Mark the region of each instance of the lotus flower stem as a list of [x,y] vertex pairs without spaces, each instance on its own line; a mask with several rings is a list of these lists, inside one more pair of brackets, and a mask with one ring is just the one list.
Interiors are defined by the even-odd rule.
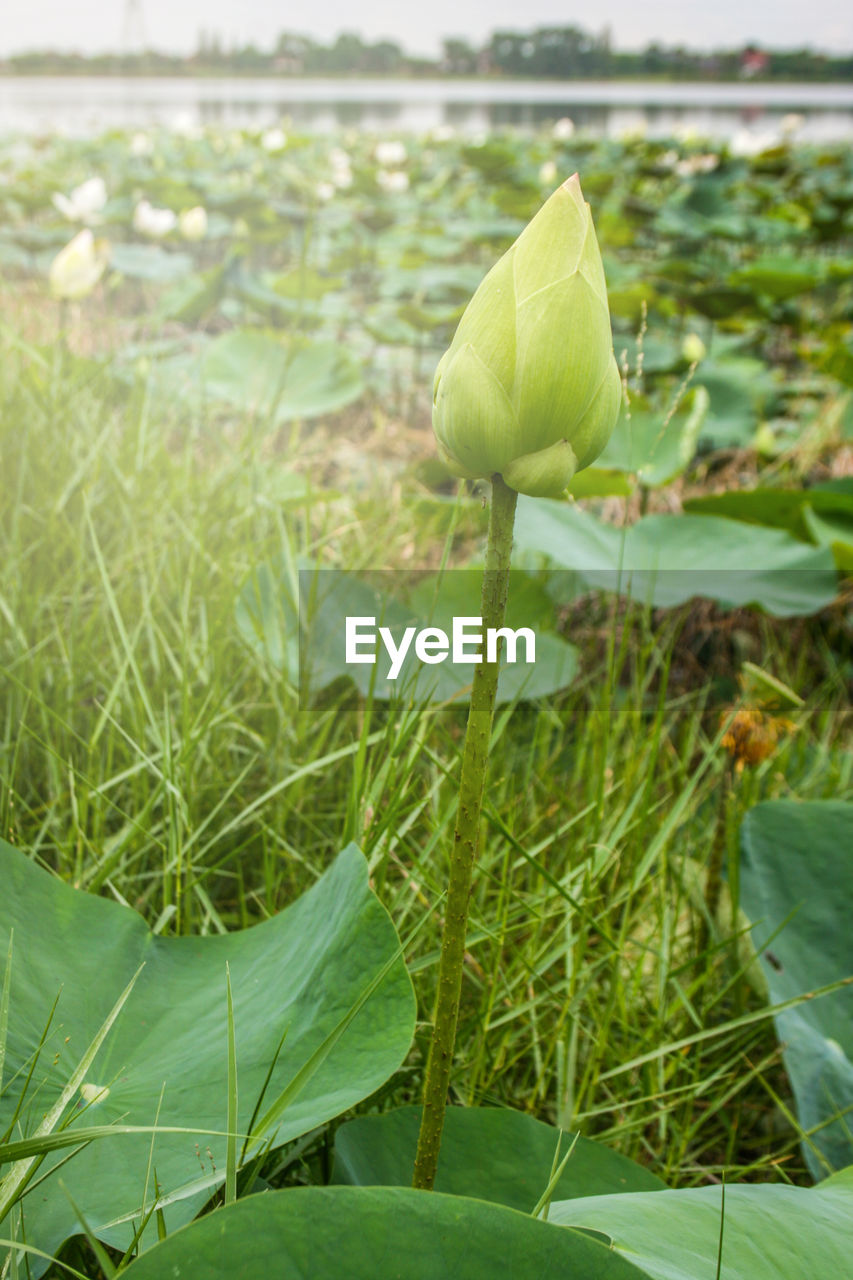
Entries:
[[[455,1041],[463,970],[470,892],[476,857],[500,660],[500,646],[495,663],[483,660],[475,666],[463,752],[454,840],[452,848],[432,1037],[426,1071],[422,1120],[414,1169],[413,1187],[431,1190],[435,1181]],[[504,626],[517,492],[506,485],[500,474],[492,475],[492,496],[481,608],[483,631]]]

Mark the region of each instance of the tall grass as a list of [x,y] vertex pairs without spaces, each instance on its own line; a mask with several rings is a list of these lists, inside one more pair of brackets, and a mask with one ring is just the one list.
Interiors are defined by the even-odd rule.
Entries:
[[[235,622],[235,602],[251,569],[269,559],[353,568],[456,562],[480,547],[487,516],[478,502],[440,503],[380,448],[369,449],[357,483],[347,483],[345,435],[361,426],[355,414],[336,428],[268,433],[236,420],[179,417],[115,360],[74,356],[64,341],[30,346],[6,329],[0,343],[0,437],[4,495],[0,515],[0,834],[66,880],[133,906],[161,933],[206,933],[242,927],[278,910],[320,875],[342,843],[357,840],[401,935],[438,903],[411,956],[422,1011],[430,1009],[463,722],[459,709],[364,702],[343,681],[306,704],[283,673],[243,643]],[[677,1183],[700,1182],[730,1170],[804,1178],[788,1088],[747,949],[732,948],[726,930],[703,918],[702,874],[718,829],[734,857],[739,819],[749,806],[770,795],[853,798],[844,646],[829,619],[781,625],[745,616],[735,629],[701,606],[661,616],[592,596],[567,613],[565,630],[581,649],[581,673],[573,687],[549,701],[499,709],[476,879],[453,1091],[462,1103],[505,1103],[604,1139]],[[738,775],[721,823],[721,711],[735,702],[738,654],[763,662],[808,699],[800,728],[760,768]],[[375,1105],[417,1099],[427,1035],[420,1033],[409,1062]],[[295,471],[309,481],[301,490],[287,481]]]

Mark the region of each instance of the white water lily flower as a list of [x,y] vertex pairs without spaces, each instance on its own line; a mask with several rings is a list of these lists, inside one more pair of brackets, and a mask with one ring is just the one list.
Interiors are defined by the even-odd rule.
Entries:
[[779,138],[775,132],[767,131],[753,132],[745,128],[740,128],[732,137],[729,143],[729,151],[733,156],[744,157],[750,157],[772,148],[778,144]]
[[187,241],[200,241],[206,236],[208,227],[208,218],[206,210],[200,205],[180,212],[178,220],[178,228],[181,235]]
[[133,227],[139,233],[155,238],[162,238],[176,228],[178,220],[177,216],[171,209],[154,207],[146,200],[142,200],[136,206],[133,217]]
[[130,152],[133,157],[143,157],[151,155],[154,149],[153,142],[149,135],[143,132],[137,132],[132,137],[130,141]]
[[107,201],[107,190],[103,178],[97,176],[89,179],[77,187],[67,196],[58,192],[53,195],[52,200],[55,207],[70,221],[87,222],[93,220],[103,209]]
[[407,173],[400,171],[396,171],[380,170],[377,176],[377,180],[380,187],[385,191],[392,194],[398,194],[406,191],[409,186],[409,179]]
[[202,136],[203,132],[191,111],[185,110],[175,114],[170,122],[169,127],[174,135],[190,139],[197,139]]
[[329,159],[331,170],[331,180],[335,187],[339,189],[347,188],[352,185],[353,178],[350,158],[347,152],[335,146],[330,152]]
[[693,176],[711,172],[718,167],[719,157],[714,153],[705,153],[688,156],[678,162],[675,167],[676,173],[680,176]]
[[287,136],[283,130],[279,127],[273,127],[264,131],[260,140],[262,148],[268,152],[275,152],[283,150],[287,144]]
[[626,144],[630,144],[645,141],[647,134],[647,123],[638,115],[636,121],[627,125],[620,130],[617,135],[618,140]]
[[405,145],[400,140],[385,140],[377,143],[375,149],[375,157],[378,164],[385,169],[393,169],[405,163],[407,159],[407,151]]
[[49,285],[54,297],[70,300],[78,300],[91,293],[103,274],[108,262],[109,247],[106,241],[95,241],[92,231],[85,227],[57,255],[49,268]]
[[554,123],[552,130],[552,136],[555,140],[564,141],[571,139],[574,135],[575,131],[575,126],[573,120],[568,117],[562,117]]

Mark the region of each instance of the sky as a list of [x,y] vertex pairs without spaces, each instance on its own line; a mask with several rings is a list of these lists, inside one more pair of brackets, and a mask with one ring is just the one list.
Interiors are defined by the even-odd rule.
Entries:
[[778,48],[804,46],[842,54],[853,50],[853,10],[849,0],[708,0],[699,3],[680,0],[549,0],[431,0],[427,4],[393,0],[318,0],[312,5],[292,5],[283,0],[74,0],[0,0],[0,55],[44,47],[85,52],[119,51],[124,47],[127,12],[133,14],[134,48],[141,27],[148,45],[167,52],[190,52],[197,46],[200,29],[217,34],[225,44],[251,42],[269,48],[280,31],[289,29],[327,42],[342,30],[357,31],[367,39],[392,38],[410,53],[436,55],[442,36],[461,36],[479,44],[496,28],[523,30],[542,25],[576,25],[596,33],[609,26],[614,48],[639,48],[653,40],[695,48],[736,47],[750,41]]

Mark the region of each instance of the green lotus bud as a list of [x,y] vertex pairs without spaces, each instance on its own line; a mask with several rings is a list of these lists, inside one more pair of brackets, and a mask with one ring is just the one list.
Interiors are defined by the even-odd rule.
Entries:
[[453,474],[472,479],[500,473],[509,487],[534,496],[560,496],[576,471],[590,464],[605,446],[618,416],[622,394],[621,379],[614,355],[604,273],[590,211],[575,173],[551,197],[482,282],[463,315],[452,342],[436,369],[433,400],[433,425],[439,453]]

